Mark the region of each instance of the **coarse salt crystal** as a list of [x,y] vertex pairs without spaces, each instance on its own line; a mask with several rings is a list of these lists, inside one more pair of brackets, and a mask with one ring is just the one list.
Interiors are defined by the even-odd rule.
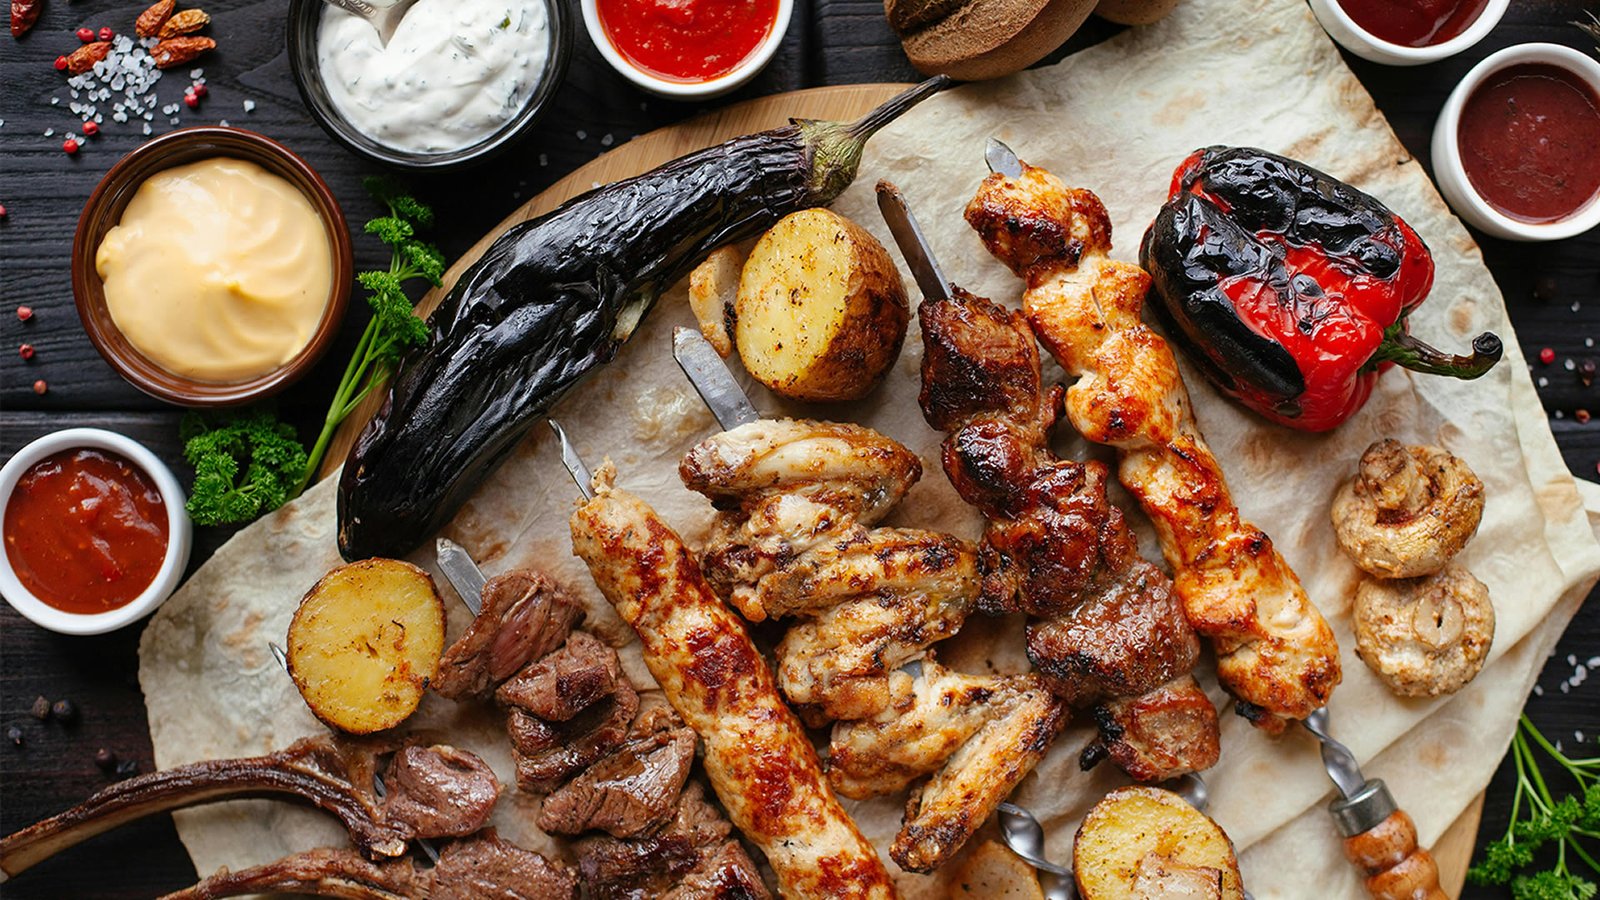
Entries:
[[221,119],[219,123],[222,127],[230,127],[229,121],[225,119]]
[[1542,376],[1538,378],[1537,383],[1539,387],[1544,387],[1548,386],[1549,382],[1546,377]]
[[576,137],[578,141],[583,141],[587,139],[587,132],[583,130],[578,130],[576,133]]
[[600,141],[602,146],[611,146],[614,142],[614,136],[610,133],[603,135]]
[[1536,684],[1533,688],[1533,693],[1537,696],[1543,696],[1544,691],[1542,687]]
[[242,105],[244,112],[249,113],[253,112],[256,107],[255,101],[247,99],[242,102]]
[[144,135],[150,135],[152,131],[151,125],[146,121],[143,126],[142,131]]
[[1566,658],[1568,665],[1577,665],[1577,660],[1575,654],[1569,654]]
[[48,128],[43,132],[43,136],[50,137],[54,135],[55,133],[53,128]]
[[1583,731],[1579,730],[1574,732],[1575,741],[1578,743],[1582,743],[1584,740],[1584,735]]
[[542,167],[548,166],[548,159],[547,154],[541,153],[538,158],[538,164]]

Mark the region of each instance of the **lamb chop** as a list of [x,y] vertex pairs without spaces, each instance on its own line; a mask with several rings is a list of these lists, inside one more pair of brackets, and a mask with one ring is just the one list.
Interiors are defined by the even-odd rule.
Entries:
[[480,900],[491,897],[507,900],[576,900],[578,894],[577,874],[564,865],[503,840],[491,828],[445,846],[435,867],[417,867],[409,855],[376,863],[347,848],[322,848],[289,855],[273,862],[232,872],[224,869],[189,888],[166,895],[162,900],[201,900],[273,892],[365,900]]
[[371,788],[382,745],[319,736],[300,740],[284,750],[261,757],[205,761],[139,776],[107,787],[80,805],[0,840],[0,869],[10,876],[88,838],[147,815],[200,804],[252,796],[296,797],[338,817],[363,855],[377,861],[401,856],[414,839],[468,835],[484,827],[498,798],[499,785],[487,764],[471,753],[444,745],[401,747],[384,779],[388,794],[380,801]]
[[986,177],[965,214],[992,254],[1029,283],[1022,300],[1029,324],[1059,363],[1078,380],[1066,394],[1066,413],[1085,438],[1118,448],[1120,480],[1150,516],[1176,578],[1175,590],[1192,625],[1216,645],[1218,679],[1258,725],[1277,733],[1288,719],[1302,719],[1325,704],[1341,677],[1338,649],[1333,633],[1267,535],[1244,518],[1232,500],[1223,472],[1201,433],[1173,353],[1165,340],[1140,320],[1151,277],[1136,265],[1110,259],[1111,224],[1103,203],[1089,190],[1069,188],[1048,171],[1022,163],[1001,144],[991,141],[991,158],[1001,171]]

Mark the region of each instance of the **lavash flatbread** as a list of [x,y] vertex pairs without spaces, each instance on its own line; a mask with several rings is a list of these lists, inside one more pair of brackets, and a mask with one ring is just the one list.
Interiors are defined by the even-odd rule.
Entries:
[[[1406,217],[1436,253],[1437,278],[1432,297],[1413,317],[1415,333],[1457,347],[1485,328],[1505,338],[1506,358],[1476,383],[1390,372],[1364,411],[1330,435],[1305,435],[1270,426],[1222,399],[1192,371],[1185,372],[1199,420],[1246,516],[1271,533],[1340,639],[1345,679],[1331,703],[1335,729],[1416,819],[1424,844],[1435,840],[1488,782],[1543,658],[1600,571],[1600,551],[1577,489],[1555,446],[1497,290],[1472,240],[1401,145],[1300,0],[1188,0],[1167,21],[1127,32],[1051,67],[946,93],[923,104],[871,142],[857,183],[836,206],[892,246],[873,205],[872,181],[888,176],[908,194],[950,278],[977,292],[1014,304],[1022,285],[986,254],[959,215],[983,174],[982,141],[995,134],[1025,158],[1101,195],[1117,228],[1116,256],[1133,259],[1140,233],[1164,198],[1172,168],[1196,146],[1245,143],[1300,158],[1376,195]],[[1409,702],[1393,698],[1354,656],[1348,606],[1359,574],[1336,548],[1328,524],[1327,504],[1363,449],[1379,437],[1440,444],[1470,462],[1488,488],[1485,521],[1461,560],[1490,587],[1499,620],[1495,644],[1483,675],[1453,698]],[[298,597],[337,560],[331,481],[233,538],[166,604],[144,634],[140,668],[158,766],[263,752],[320,729],[265,650],[267,639],[281,639]],[[675,467],[684,450],[716,429],[670,359],[670,330],[689,319],[680,285],[661,304],[616,360],[556,409],[590,462],[614,458],[624,487],[643,496],[695,544],[705,533],[710,507],[679,484]],[[1225,713],[1222,760],[1209,774],[1215,816],[1241,849],[1247,884],[1259,899],[1302,896],[1311,882],[1323,897],[1364,897],[1322,808],[1331,793],[1310,739],[1296,731],[1274,741]],[[494,572],[526,563],[544,566],[583,597],[595,626],[617,645],[630,639],[570,551],[566,521],[576,495],[543,428],[539,428],[446,530]],[[915,401],[921,344],[914,332],[884,388],[850,409],[806,410],[751,390],[764,413],[825,415],[863,423],[905,443],[922,457],[926,473],[892,521],[977,537],[980,518],[953,495],[938,464],[938,435],[923,423]],[[178,829],[200,872],[252,864],[344,837],[324,817],[284,804],[248,801],[176,814]],[[1077,817],[1120,777],[1108,768],[1079,774],[1075,760],[1091,729],[1077,722],[1018,793],[1049,828],[1051,856],[1066,859]],[[484,755],[507,785],[514,780],[503,737],[492,717],[430,698],[414,722]],[[944,655],[960,667],[1023,667],[1018,622],[974,622]],[[552,845],[529,824],[533,801],[509,790],[495,821],[510,838],[542,851]],[[848,805],[884,851],[898,825],[903,797]],[[906,896],[940,896],[942,877],[903,876]],[[1062,427],[1057,441],[1066,455],[1104,455]],[[631,678],[650,684],[634,643],[622,651]],[[464,627],[466,612],[452,603],[451,637]],[[1135,512],[1149,557],[1160,558],[1142,518]],[[1201,675],[1220,707],[1226,702],[1208,671]]]

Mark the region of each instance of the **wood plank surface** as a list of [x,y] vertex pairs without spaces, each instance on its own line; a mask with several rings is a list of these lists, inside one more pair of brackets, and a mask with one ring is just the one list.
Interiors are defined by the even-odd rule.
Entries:
[[[144,140],[136,129],[107,127],[74,158],[60,152],[60,133],[76,124],[50,60],[77,45],[74,28],[111,25],[124,30],[143,4],[95,0],[48,0],[39,26],[21,42],[0,36],[0,204],[0,333],[10,342],[0,354],[0,457],[7,458],[29,440],[58,428],[89,424],[112,428],[146,443],[188,480],[175,433],[182,413],[145,397],[118,379],[89,346],[73,311],[66,262],[78,211],[106,167]],[[820,86],[911,81],[917,78],[883,19],[881,0],[795,0],[794,22],[771,66],[733,96],[704,104],[681,104],[642,95],[607,67],[579,28],[571,70],[549,115],[529,139],[499,160],[465,172],[413,178],[413,188],[439,211],[440,228],[432,236],[453,259],[526,201],[597,156],[657,129],[762,96]],[[25,734],[23,746],[0,745],[0,832],[8,833],[80,800],[110,780],[92,764],[96,748],[107,747],[149,769],[150,747],[135,671],[139,625],[100,638],[70,639],[36,629],[8,608],[0,609],[0,728],[15,725]],[[1600,232],[1541,246],[1480,239],[1486,261],[1505,295],[1526,357],[1550,347],[1556,361],[1532,369],[1559,445],[1574,474],[1593,479],[1600,459],[1600,424],[1578,413],[1600,407],[1600,390],[1580,378],[1579,363],[1600,359]],[[304,110],[290,78],[284,46],[284,0],[206,0],[219,49],[201,62],[211,95],[199,110],[182,112],[182,125],[229,121],[283,141],[321,171],[356,227],[376,211],[359,182],[379,170],[332,143]],[[1443,99],[1467,69],[1498,48],[1529,41],[1551,41],[1590,51],[1594,43],[1566,23],[1593,6],[1590,0],[1518,0],[1484,42],[1451,60],[1412,69],[1393,69],[1346,57],[1407,148],[1429,168],[1429,137]],[[145,898],[184,886],[196,877],[166,815],[97,838],[0,887],[5,898]],[[1549,738],[1582,755],[1593,755],[1600,719],[1593,685],[1564,689],[1577,666],[1600,654],[1600,603],[1589,602],[1563,637],[1526,709]],[[280,398],[279,413],[311,438],[366,315],[356,302],[339,341],[316,371]],[[1488,792],[1478,848],[1504,831],[1515,774],[1503,763]],[[36,722],[26,710],[38,695],[75,700],[83,713],[73,726]],[[1048,63],[1121,30],[1093,18]],[[195,568],[231,534],[231,529],[196,529]],[[382,248],[358,233],[355,238],[358,268],[384,264]],[[162,81],[162,102],[179,101],[187,70]],[[1504,889],[1467,886],[1459,896],[1476,899],[1508,896]],[[1444,860],[1450,841],[1471,831],[1459,826],[1435,848]],[[15,348],[25,341],[38,349],[32,361],[22,361]],[[24,302],[37,312],[27,324],[11,315]],[[50,387],[42,397],[31,386],[42,377]],[[155,134],[176,127],[157,116]],[[603,178],[574,179],[573,189]]]

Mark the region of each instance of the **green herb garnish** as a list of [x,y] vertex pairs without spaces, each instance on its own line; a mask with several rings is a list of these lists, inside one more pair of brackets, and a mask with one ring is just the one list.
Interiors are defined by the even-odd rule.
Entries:
[[[1567,757],[1540,733],[1526,715],[1522,716],[1510,750],[1516,768],[1517,782],[1507,834],[1487,847],[1482,859],[1468,870],[1468,879],[1475,884],[1509,884],[1515,900],[1589,900],[1597,895],[1596,884],[1571,870],[1577,860],[1599,875],[1600,865],[1584,846],[1600,838],[1600,757],[1577,760]],[[1576,791],[1556,799],[1540,769],[1535,747],[1542,749],[1576,784]],[[1517,872],[1535,866],[1535,856],[1554,847],[1554,863],[1534,873]]]
[[193,521],[201,526],[246,523],[300,495],[313,479],[334,431],[365,397],[387,381],[407,349],[426,342],[429,328],[415,313],[403,285],[418,277],[437,287],[445,265],[441,252],[433,245],[416,239],[417,230],[432,225],[433,211],[383,178],[368,178],[364,183],[369,192],[388,208],[388,214],[366,222],[365,231],[392,247],[389,269],[359,272],[356,279],[367,291],[373,313],[336,390],[320,432],[309,454],[297,439],[293,427],[280,421],[270,409],[258,408],[224,416],[186,415],[180,429],[186,458],[196,470],[196,479],[186,506]]
[[307,455],[292,427],[278,420],[270,409],[260,408],[223,416],[209,416],[194,410],[185,415],[180,427],[185,457],[197,473],[186,507],[193,522],[203,526],[247,522],[280,506],[297,494],[308,465]]
[[384,178],[368,178],[363,182],[368,191],[388,208],[390,214],[369,220],[363,229],[391,247],[390,269],[360,272],[356,280],[370,292],[367,299],[374,312],[340,381],[318,437],[309,453],[309,465],[293,495],[297,495],[309,484],[336,429],[362,400],[387,381],[407,349],[425,343],[429,335],[426,323],[414,313],[412,301],[405,294],[403,284],[418,278],[438,287],[446,262],[436,246],[416,239],[417,230],[433,225],[433,209],[400,191],[396,185]]

